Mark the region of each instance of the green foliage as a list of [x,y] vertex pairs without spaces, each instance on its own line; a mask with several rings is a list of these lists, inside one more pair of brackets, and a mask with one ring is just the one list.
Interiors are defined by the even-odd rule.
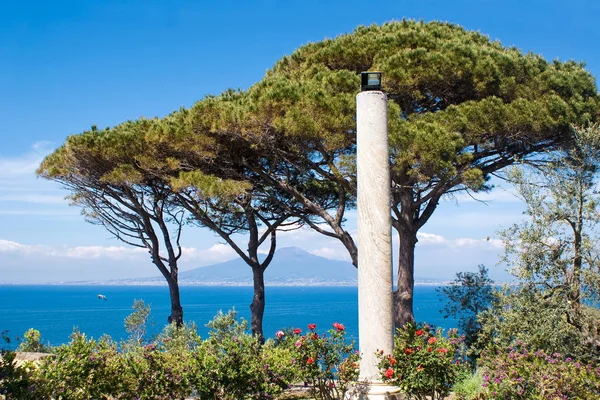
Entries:
[[211,328],[209,339],[205,343],[203,365],[207,375],[203,377],[216,386],[211,387],[219,398],[230,400],[245,399],[254,399],[265,400],[271,398],[274,394],[281,393],[291,382],[284,379],[290,377],[289,368],[284,365],[290,363],[289,359],[283,362],[282,374],[278,372],[280,367],[276,364],[270,364],[266,361],[281,361],[281,356],[286,355],[279,352],[267,356],[257,337],[251,335],[246,331],[248,323],[244,320],[237,321],[235,311],[230,311],[226,314],[220,313],[206,325]]
[[550,354],[540,350],[536,351],[531,350],[525,343],[517,341],[513,346],[484,355],[480,360],[480,367],[483,374],[483,385],[486,395],[492,398],[508,398],[516,400],[577,399],[595,399],[600,398],[600,367],[596,364],[585,364],[557,353]]
[[[276,230],[290,214],[299,217],[314,228],[341,240],[356,264],[356,244],[343,226],[345,210],[354,206],[356,179],[353,163],[356,146],[355,98],[361,71],[375,69],[383,72],[383,88],[389,98],[389,133],[392,168],[394,226],[408,255],[400,268],[408,272],[414,268],[413,246],[418,230],[429,220],[442,196],[461,190],[481,191],[490,189],[486,182],[494,171],[571,140],[569,124],[598,120],[600,105],[594,78],[577,62],[548,62],[541,57],[505,47],[483,35],[449,23],[403,21],[358,28],[350,34],[307,45],[280,60],[266,76],[247,91],[232,91],[202,99],[189,110],[181,109],[162,119],[139,119],[101,130],[95,128],[69,137],[61,147],[42,162],[37,174],[61,182],[71,191],[73,203],[83,208],[89,221],[102,225],[118,238],[135,246],[147,247],[162,274],[174,276],[178,258],[183,209],[191,213],[195,222],[214,230],[240,253],[245,252],[230,239],[232,234],[241,231],[259,232],[258,225]],[[400,298],[412,299],[412,282],[399,282]],[[269,234],[251,238],[251,253]],[[173,304],[175,316],[181,323],[180,305]],[[326,222],[331,230],[320,229],[318,222]],[[159,255],[161,238],[167,253]],[[167,222],[176,222],[169,232]]]
[[426,324],[408,324],[397,330],[394,341],[394,349],[392,354],[377,353],[380,360],[379,366],[382,380],[400,387],[408,399],[424,400],[428,399],[439,400],[448,395],[458,376],[465,369],[464,360],[460,357],[459,352],[463,338],[458,336],[456,330],[448,331],[448,337],[443,336],[441,329],[434,331]]
[[[356,180],[353,169],[344,164],[355,151],[355,98],[362,70],[383,71],[383,90],[388,96],[388,123],[391,165],[393,225],[399,235],[405,257],[399,259],[400,278],[395,302],[399,312],[395,322],[400,327],[411,318],[413,283],[409,278],[414,268],[414,245],[417,233],[433,214],[442,197],[462,190],[475,192],[491,190],[488,180],[493,173],[524,159],[542,158],[544,149],[553,149],[572,140],[570,125],[596,121],[600,115],[600,98],[593,77],[578,62],[548,62],[538,55],[524,54],[516,48],[507,48],[483,35],[449,23],[404,20],[358,28],[352,33],[304,46],[280,60],[264,79],[248,90],[245,101],[237,99],[230,113],[246,117],[226,120],[219,128],[239,144],[246,140],[254,151],[264,156],[251,166],[273,186],[282,180],[287,183],[278,188],[305,202],[312,199],[302,194],[306,180],[329,180],[343,201],[355,196]],[[309,210],[329,225],[355,259],[355,246],[341,225],[342,219],[326,215],[328,208],[319,204]],[[346,204],[342,201],[333,204],[337,217],[344,213]],[[288,171],[306,178],[298,183],[284,175]]]
[[130,342],[141,344],[144,340],[146,334],[147,326],[151,311],[151,304],[146,305],[144,301],[139,299],[134,299],[132,308],[134,311],[126,317],[124,322],[126,331],[129,335]]
[[505,288],[500,294],[492,310],[481,315],[482,333],[479,349],[492,342],[504,348],[517,338],[548,353],[559,352],[584,361],[600,357],[600,323],[596,303],[600,294],[599,252],[595,244],[598,237],[597,226],[600,221],[598,210],[597,184],[600,142],[600,129],[596,124],[573,130],[574,143],[560,152],[550,153],[541,165],[529,170],[514,170],[511,175],[518,193],[525,200],[527,220],[506,230],[502,234],[505,244],[504,260],[517,280],[517,285]]
[[8,399],[48,398],[67,399],[175,399],[186,398],[236,400],[244,399],[268,400],[281,393],[298,375],[292,360],[295,355],[285,348],[276,346],[272,343],[261,346],[257,339],[245,331],[246,322],[236,320],[234,311],[226,314],[220,313],[210,324],[212,329],[210,338],[204,341],[198,336],[195,325],[169,325],[148,345],[135,340],[118,350],[116,343],[106,336],[98,340],[90,339],[78,332],[74,332],[69,343],[56,348],[56,357],[39,361],[39,369],[36,365],[16,367],[12,362],[15,353],[8,353],[0,362],[0,394],[9,394]]
[[[4,347],[0,345],[0,398],[5,398],[8,400],[16,399],[23,400],[33,400],[38,399],[33,392],[36,388],[31,379],[32,372],[36,369],[36,364],[27,362],[19,365],[16,359],[16,352],[4,349]],[[11,340],[6,331],[1,331],[1,337],[3,342],[10,344]]]
[[459,374],[452,390],[454,395],[457,400],[475,400],[482,399],[484,387],[482,386],[483,382],[483,377],[480,372],[477,371],[473,373],[469,371],[465,370],[463,374]]
[[478,272],[460,272],[456,274],[456,279],[448,286],[443,287],[436,290],[445,297],[446,303],[444,307],[440,312],[444,314],[444,318],[452,317],[458,319],[458,326],[465,338],[465,344],[470,347],[476,340],[481,328],[481,326],[477,319],[478,314],[490,307],[494,298],[493,289],[493,281],[489,278],[487,268],[480,264]]
[[31,328],[24,333],[24,340],[20,344],[16,351],[29,352],[36,352],[47,353],[51,352],[50,346],[44,345],[41,339],[41,333],[35,329]]
[[190,352],[179,349],[172,349],[166,350],[156,343],[151,343],[134,352],[128,352],[117,359],[122,371],[126,372],[123,376],[123,382],[120,397],[125,398],[132,398],[136,396],[143,399],[169,398],[173,399],[184,398],[190,395],[193,389],[192,382],[192,374],[205,372],[194,368]]
[[596,335],[600,319],[585,307],[578,319],[581,329],[569,323],[565,314],[567,310],[563,301],[552,296],[547,297],[543,294],[526,287],[516,287],[506,286],[497,293],[497,298],[492,308],[481,313],[479,318],[482,328],[477,342],[473,347],[473,351],[480,352],[489,347],[506,348],[515,340],[527,341],[530,346],[550,352],[558,352],[583,361],[594,359],[598,357]]
[[70,343],[55,348],[55,357],[45,359],[40,365],[34,376],[35,394],[40,398],[66,398],[74,400],[96,398],[107,398],[111,393],[115,393],[121,384],[121,370],[115,361],[117,356],[117,345],[107,337],[99,340],[87,339],[86,335],[76,331],[72,334]]
[[358,377],[358,369],[359,355],[354,346],[354,342],[348,343],[345,337],[345,327],[339,323],[334,323],[332,329],[320,335],[316,332],[316,324],[309,324],[307,333],[303,334],[300,328],[291,329],[286,333],[282,331],[277,332],[275,342],[276,348],[283,348],[288,350],[293,357],[294,363],[297,370],[297,378],[310,386],[311,390],[311,395],[320,400],[332,400],[343,399],[350,387],[351,383],[356,381]]

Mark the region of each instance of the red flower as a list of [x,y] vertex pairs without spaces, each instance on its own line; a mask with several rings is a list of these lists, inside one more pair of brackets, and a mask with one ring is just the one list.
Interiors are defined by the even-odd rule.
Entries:
[[432,337],[428,339],[427,343],[429,344],[433,344],[437,342],[437,339],[434,337]]
[[428,347],[428,352],[432,352],[433,348],[432,350],[432,347]]
[[420,336],[424,334],[424,331],[421,329],[420,329],[416,331],[415,334],[416,336]]
[[314,362],[313,358],[309,357],[307,360],[307,364],[312,364]]
[[334,329],[335,328],[339,331],[344,331],[345,329],[344,325],[336,322],[334,322],[333,325]]
[[316,328],[316,324],[312,323],[310,324],[308,324],[308,329],[311,330],[317,329]]
[[301,334],[302,330],[299,328],[297,328],[293,330],[293,333],[296,334]]
[[385,372],[386,373],[384,373],[387,378],[390,379],[393,377],[394,373],[393,369],[392,368],[388,368]]
[[412,353],[413,351],[413,349],[409,347],[410,348],[406,348],[404,351],[405,355],[406,353],[407,355]]
[[389,360],[390,365],[394,365],[396,364],[396,360],[394,358],[390,357]]
[[444,348],[440,348],[436,350],[438,351],[437,352],[445,354],[448,352],[448,349]]

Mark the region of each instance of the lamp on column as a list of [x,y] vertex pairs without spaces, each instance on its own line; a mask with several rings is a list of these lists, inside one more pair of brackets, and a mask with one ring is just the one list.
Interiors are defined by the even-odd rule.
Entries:
[[381,82],[382,72],[361,72],[361,91],[381,91]]

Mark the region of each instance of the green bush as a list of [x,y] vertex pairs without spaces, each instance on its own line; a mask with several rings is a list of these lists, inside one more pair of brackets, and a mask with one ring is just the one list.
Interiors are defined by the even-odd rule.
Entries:
[[189,368],[191,361],[190,353],[186,351],[166,351],[155,344],[149,344],[142,347],[141,352],[130,352],[119,356],[119,364],[123,372],[122,384],[114,395],[118,398],[127,399],[179,399],[190,395],[192,391],[191,382],[191,373],[198,372]]
[[456,382],[452,390],[457,400],[477,400],[483,398],[483,376],[478,372],[471,373],[469,370],[465,370],[464,373],[458,375]]
[[531,351],[525,343],[518,341],[512,346],[505,349],[491,351],[480,358],[480,367],[483,373],[483,385],[485,394],[491,398],[509,398],[515,400],[578,399],[600,399],[600,365],[596,364],[585,364],[563,356],[558,353],[548,354],[543,351]]
[[343,325],[336,322],[328,332],[321,335],[317,333],[315,324],[308,324],[308,331],[305,335],[300,328],[292,329],[286,333],[282,331],[277,332],[275,341],[278,346],[288,349],[293,358],[297,370],[298,378],[308,384],[311,389],[311,395],[320,400],[342,399],[349,388],[350,384],[358,379],[358,367],[359,357],[353,342],[348,343],[345,338],[345,329]]
[[26,352],[37,352],[48,353],[52,351],[50,346],[44,345],[41,340],[41,334],[37,329],[29,328],[24,334],[24,340],[20,344],[17,349],[17,351]]
[[289,380],[294,374],[289,371],[289,361],[284,360],[288,353],[280,351],[269,353],[265,350],[271,350],[270,346],[262,347],[258,339],[247,332],[247,322],[242,319],[238,322],[235,311],[230,311],[226,314],[220,313],[207,325],[211,329],[209,337],[203,344],[202,353],[198,353],[202,358],[197,360],[199,368],[206,373],[194,384],[203,392],[213,392],[216,398],[229,400],[250,399],[271,399],[289,386]]
[[31,379],[31,376],[36,367],[33,363],[29,363],[19,366],[16,365],[15,360],[16,353],[14,351],[0,350],[0,399],[3,395],[7,400],[15,399],[26,400],[39,398],[31,392],[36,388]]
[[443,335],[441,330],[433,331],[427,324],[407,324],[402,329],[398,329],[394,340],[395,346],[392,354],[383,354],[382,350],[378,355],[381,360],[379,364],[383,381],[399,386],[408,398],[421,400],[430,399],[442,399],[449,394],[459,373],[468,367],[462,358],[458,358],[458,350],[462,343],[463,338],[458,336],[456,330],[450,330],[448,338]]
[[121,383],[120,379],[122,372],[119,368],[119,363],[115,362],[118,356],[116,343],[107,337],[97,340],[87,339],[86,335],[76,331],[72,334],[70,343],[55,348],[55,357],[45,359],[35,372],[33,377],[37,398],[50,398],[80,400],[94,398],[103,399],[114,393]]

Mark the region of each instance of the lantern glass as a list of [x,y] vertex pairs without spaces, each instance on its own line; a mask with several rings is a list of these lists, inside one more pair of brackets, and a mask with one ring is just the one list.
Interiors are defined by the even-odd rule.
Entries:
[[382,72],[361,72],[361,91],[375,90],[377,91],[381,90],[381,80]]

